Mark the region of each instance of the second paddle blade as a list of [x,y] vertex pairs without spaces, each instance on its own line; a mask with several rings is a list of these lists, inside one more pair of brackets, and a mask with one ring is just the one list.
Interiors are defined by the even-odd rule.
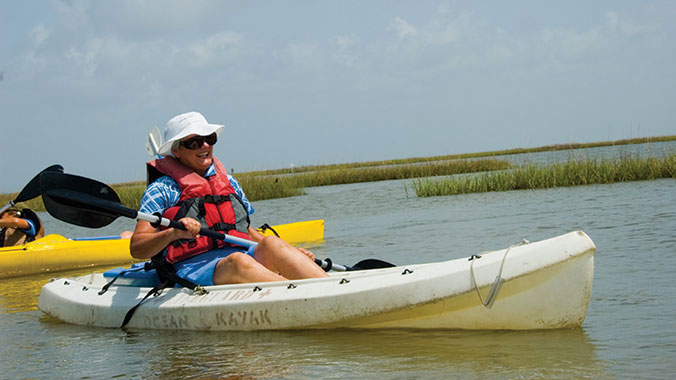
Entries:
[[100,228],[113,222],[119,215],[110,211],[106,204],[120,204],[120,199],[113,189],[107,185],[91,179],[74,175],[56,172],[45,172],[40,175],[40,185],[44,204],[50,215],[62,221],[80,226],[92,228]]
[[40,181],[40,177],[43,173],[48,172],[57,172],[62,173],[64,168],[60,165],[56,164],[45,169],[39,173],[28,183],[17,197],[14,202],[22,202],[30,200],[37,197],[41,194]]
[[394,264],[377,259],[366,259],[359,262],[353,266],[353,270],[362,270],[377,269],[395,267]]

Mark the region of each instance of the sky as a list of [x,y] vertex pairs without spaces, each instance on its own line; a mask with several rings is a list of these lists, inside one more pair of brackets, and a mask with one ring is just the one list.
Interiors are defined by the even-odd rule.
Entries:
[[287,167],[464,153],[574,142],[587,142],[676,134],[676,1],[398,1],[320,1],[298,0],[278,1],[78,0],[24,1],[0,0],[0,179],[0,193],[17,192],[40,170],[58,162],[67,172],[114,183],[145,179],[145,140],[153,125],[162,128],[173,115],[199,110],[210,122],[227,126],[213,151],[227,167],[239,172]]

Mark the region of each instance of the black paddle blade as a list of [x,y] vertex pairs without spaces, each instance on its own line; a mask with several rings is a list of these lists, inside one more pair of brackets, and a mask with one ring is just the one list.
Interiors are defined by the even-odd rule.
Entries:
[[132,217],[136,218],[136,211],[127,208],[121,205],[119,197],[112,188],[105,184],[91,179],[74,175],[56,172],[43,172],[39,179],[44,204],[50,215],[62,221],[84,227],[99,228],[108,225],[120,216],[129,214],[129,209],[134,213]]
[[362,270],[377,269],[394,267],[397,266],[391,263],[376,259],[367,259],[359,262],[352,267],[353,270]]
[[40,195],[41,190],[40,185],[40,177],[43,173],[48,172],[56,172],[63,173],[64,168],[60,165],[56,164],[48,167],[39,173],[25,186],[17,197],[14,201],[14,203],[22,202],[27,201],[36,197]]

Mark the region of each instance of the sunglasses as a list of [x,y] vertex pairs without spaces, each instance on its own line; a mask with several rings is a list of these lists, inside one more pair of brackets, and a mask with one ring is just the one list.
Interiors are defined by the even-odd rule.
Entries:
[[191,150],[195,150],[201,148],[205,141],[208,145],[213,146],[217,141],[217,136],[215,132],[207,136],[196,136],[186,140],[180,141],[180,145],[187,149]]

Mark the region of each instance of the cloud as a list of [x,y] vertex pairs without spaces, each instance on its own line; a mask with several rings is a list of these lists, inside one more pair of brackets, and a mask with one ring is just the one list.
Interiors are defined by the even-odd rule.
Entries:
[[75,29],[88,22],[89,17],[90,5],[91,5],[89,0],[77,0],[68,2],[61,0],[50,0],[53,9],[59,14],[60,14],[63,20],[63,24]]
[[45,26],[43,23],[37,25],[33,28],[31,32],[31,36],[36,47],[40,47],[46,42],[50,35],[51,35],[52,31]]
[[278,57],[283,61],[297,64],[305,66],[314,66],[315,63],[321,60],[322,55],[320,45],[316,43],[304,42],[295,42],[287,45]]
[[98,58],[103,48],[103,40],[98,38],[88,40],[82,47],[71,47],[65,54],[66,58],[72,62],[81,69],[85,77],[92,77],[95,73],[98,66]]
[[395,17],[391,23],[390,28],[395,31],[400,39],[416,36],[418,32],[416,28],[403,19],[399,17]]
[[334,53],[333,58],[334,61],[347,67],[351,67],[355,64],[357,60],[357,56],[352,48],[358,42],[358,38],[352,35],[343,35],[334,37],[332,41],[338,46],[338,50]]
[[639,23],[629,20],[624,19],[616,12],[610,12],[605,13],[605,22],[604,27],[609,30],[613,30],[618,32],[625,36],[629,36],[630,37],[643,35],[654,32],[659,29],[659,24],[655,23]]
[[196,62],[200,65],[207,65],[215,61],[233,60],[237,57],[239,48],[244,39],[243,35],[228,31],[224,31],[210,36],[204,40],[190,45],[187,50],[195,56]]
[[337,36],[333,39],[335,42],[339,47],[341,51],[343,51],[347,49],[356,43],[357,39],[355,36],[345,35],[340,35],[342,36]]
[[624,19],[618,12],[610,11],[605,13],[604,18],[596,25],[592,25],[586,29],[558,28],[545,29],[540,32],[537,39],[549,50],[549,57],[553,58],[578,59],[587,58],[591,55],[598,56],[611,50],[622,52],[621,46],[630,42],[626,38],[635,38],[653,33],[659,29],[659,24],[642,24]]

